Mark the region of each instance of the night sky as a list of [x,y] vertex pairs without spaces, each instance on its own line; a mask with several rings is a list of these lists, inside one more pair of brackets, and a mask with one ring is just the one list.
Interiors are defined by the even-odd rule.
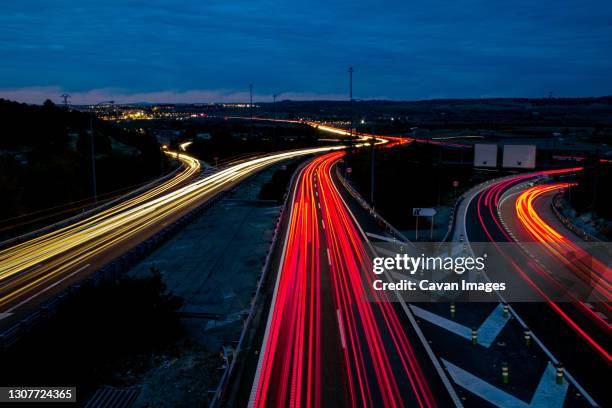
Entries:
[[417,99],[469,97],[542,97],[552,90],[555,96],[592,96],[612,94],[612,1],[564,0],[371,1],[211,0],[175,1],[89,1],[33,0],[29,1],[3,1],[0,7],[0,97],[39,103],[46,97],[58,101],[62,92],[72,93],[73,104],[111,99],[120,102],[197,102],[246,100],[249,83],[253,82],[257,101],[269,100],[274,93],[290,99],[347,99],[348,65],[355,67],[355,98]]

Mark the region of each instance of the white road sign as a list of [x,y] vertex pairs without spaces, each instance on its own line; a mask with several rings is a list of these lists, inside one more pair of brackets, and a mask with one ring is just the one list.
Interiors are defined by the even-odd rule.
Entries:
[[535,168],[536,162],[536,145],[504,145],[503,156],[503,167],[510,168]]
[[497,144],[475,144],[474,151],[474,166],[479,167],[497,167]]
[[434,217],[437,212],[434,208],[413,208],[413,216],[430,216]]

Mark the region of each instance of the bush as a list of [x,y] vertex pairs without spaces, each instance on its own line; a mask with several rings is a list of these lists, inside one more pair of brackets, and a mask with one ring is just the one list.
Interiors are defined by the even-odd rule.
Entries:
[[[471,163],[464,165],[438,163],[438,158],[455,161],[455,157],[450,160],[448,151],[442,157],[439,151],[440,147],[432,145],[413,144],[389,149],[377,149],[375,153],[375,189],[374,193],[375,207],[391,224],[398,228],[411,228],[415,225],[412,215],[412,207],[436,207],[439,201],[441,205],[453,205],[455,198],[452,184],[456,179],[462,187],[468,185],[473,175],[473,170]],[[350,179],[365,199],[369,202],[371,183],[371,168],[370,149],[361,149],[349,154],[346,159],[346,166],[353,168]]]
[[128,357],[141,356],[138,361],[145,366],[147,362],[147,355],[160,348],[169,345],[181,335],[180,322],[175,312],[182,305],[182,299],[167,292],[159,271],[153,269],[150,275],[143,278],[122,278],[115,282],[104,283],[98,286],[83,287],[66,298],[60,305],[57,313],[44,324],[36,327],[23,339],[3,356],[0,379],[3,384],[20,385],[73,385],[90,390],[101,381],[107,381],[114,368]]

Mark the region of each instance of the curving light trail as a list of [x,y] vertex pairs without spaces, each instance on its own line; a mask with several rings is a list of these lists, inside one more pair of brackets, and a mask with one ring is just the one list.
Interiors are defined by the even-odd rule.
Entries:
[[[542,195],[553,191],[565,189],[573,185],[569,183],[558,183],[554,184],[540,185],[528,189],[519,195],[516,201],[516,213],[521,223],[534,239],[541,243],[563,263],[587,283],[595,288],[602,296],[605,301],[610,301],[612,297],[612,287],[610,283],[612,279],[612,271],[598,259],[590,255],[583,249],[544,221],[537,213],[534,207],[534,202]],[[588,265],[580,261],[586,259],[590,260]]]
[[[164,152],[181,160],[186,169],[170,180],[153,189],[71,225],[0,251],[0,311],[12,311],[23,304],[18,302],[22,298],[30,299],[41,294],[59,280],[67,277],[75,270],[88,265],[88,261],[104,257],[103,261],[108,262],[128,249],[195,207],[220,192],[231,187],[248,176],[274,163],[296,157],[342,149],[346,146],[339,146],[302,149],[244,159],[202,179],[180,187],[200,172],[200,161],[181,153],[168,151]],[[389,143],[388,139],[379,137],[376,143]],[[326,131],[346,132],[340,129],[326,127]],[[354,147],[363,147],[364,142]],[[368,138],[361,137],[362,142]]]
[[228,167],[206,177],[181,187],[185,177],[192,177],[199,169],[199,161],[188,156],[180,154],[176,155],[188,165],[188,169],[178,177],[150,191],[86,219],[56,231],[0,251],[0,311],[12,311],[19,300],[25,298],[29,299],[45,290],[50,285],[96,257],[108,256],[110,250],[124,252],[147,236],[151,235],[179,217],[222,191],[230,188],[248,176],[272,164],[295,157],[325,152],[330,150],[344,148],[339,146],[295,150],[259,157]]
[[371,258],[350,214],[333,181],[331,171],[333,164],[343,156],[344,152],[335,152],[313,159],[300,173],[296,184],[284,251],[253,390],[251,404],[256,407],[273,406],[320,406],[323,399],[323,379],[333,366],[329,363],[337,355],[342,367],[331,379],[336,394],[349,406],[413,406],[430,407],[436,404],[417,359],[393,306],[384,295],[374,291],[363,277],[371,270]]
[[[502,225],[497,213],[499,207],[501,195],[509,188],[517,184],[532,178],[557,174],[571,173],[581,171],[583,168],[567,168],[569,169],[551,170],[519,175],[505,179],[489,186],[478,195],[477,206],[477,214],[479,222],[488,239],[497,246],[494,234],[501,233],[506,241],[514,241]],[[499,247],[499,252],[523,279],[552,309],[576,334],[586,342],[608,363],[612,362],[612,358],[606,348],[600,344],[572,317],[567,313],[555,302],[551,298],[541,286],[508,255]],[[558,285],[538,263],[529,261],[529,266],[538,274],[554,285]],[[493,222],[493,229],[486,220]]]
[[199,161],[189,156],[169,151],[164,151],[167,155],[175,157],[181,161],[185,169],[170,180],[143,193],[97,213],[83,220],[74,223],[67,226],[0,251],[0,283],[4,279],[21,270],[15,266],[21,264],[25,267],[33,265],[27,262],[31,259],[41,259],[35,257],[47,251],[51,251],[59,242],[70,237],[99,223],[147,201],[171,191],[197,175],[200,169]]
[[[515,206],[517,216],[522,225],[536,241],[542,244],[550,254],[589,286],[595,290],[599,300],[596,304],[609,312],[611,307],[609,303],[612,298],[612,289],[610,282],[612,273],[609,268],[598,259],[588,253],[542,219],[538,214],[534,206],[536,200],[545,194],[568,188],[574,184],[567,183],[556,183],[535,186],[526,190],[518,196]],[[599,323],[609,329],[609,323],[605,322],[600,316],[583,302],[575,298],[575,302],[580,302],[582,309]]]

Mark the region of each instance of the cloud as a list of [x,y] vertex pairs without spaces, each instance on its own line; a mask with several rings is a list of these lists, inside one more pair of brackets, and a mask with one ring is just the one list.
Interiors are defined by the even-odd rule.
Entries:
[[[27,87],[8,89],[0,89],[0,98],[34,104],[41,104],[44,100],[49,99],[57,103],[62,102],[61,94],[70,93],[70,103],[75,105],[96,103],[111,100],[118,104],[123,104],[143,102],[160,103],[196,103],[219,102],[245,102],[249,100],[249,92],[225,90],[201,90],[203,89],[181,91],[177,90],[165,90],[145,92],[130,92],[125,90],[105,88],[69,93],[59,86],[48,86],[44,87]],[[303,93],[288,92],[277,95],[277,100],[346,100],[346,95],[327,93]],[[274,96],[266,94],[255,94],[253,97],[255,101],[272,101]]]
[[154,97],[182,100],[187,97],[220,100],[238,97],[232,90],[245,90],[250,82],[265,98],[280,90],[296,92],[295,98],[318,98],[318,94],[342,97],[347,88],[346,70],[350,64],[356,68],[354,94],[359,98],[382,94],[395,99],[420,99],[438,95],[465,97],[487,94],[510,96],[541,96],[552,90],[558,95],[599,95],[612,93],[612,24],[612,1],[592,0],[587,8],[580,0],[466,0],[462,1],[436,0],[409,2],[398,0],[360,1],[338,0],[254,1],[238,0],[178,0],[171,2],[160,0],[93,0],[85,2],[74,0],[33,0],[28,2],[4,2],[0,19],[0,89],[58,85],[76,96],[86,97],[89,89],[113,98]]

